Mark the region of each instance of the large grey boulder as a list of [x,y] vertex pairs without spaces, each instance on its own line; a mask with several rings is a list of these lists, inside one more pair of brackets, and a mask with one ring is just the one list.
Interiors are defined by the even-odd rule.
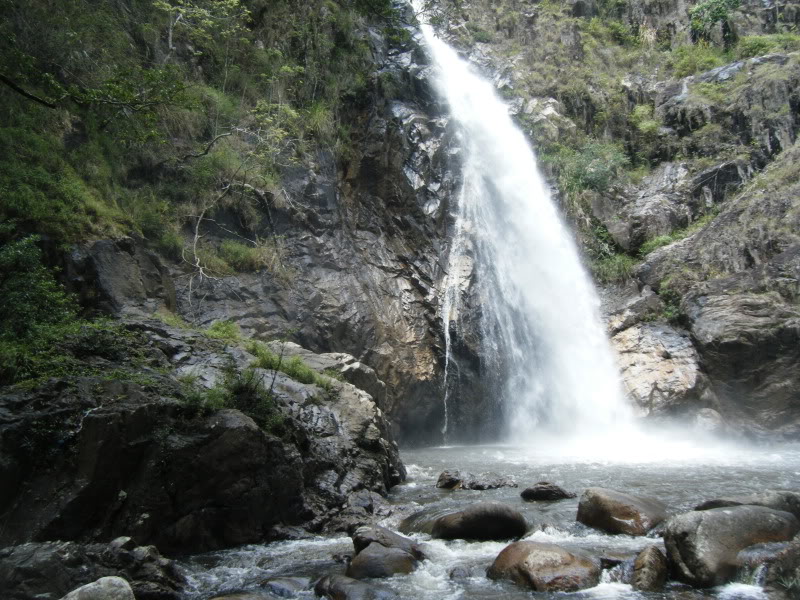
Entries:
[[592,587],[598,584],[601,571],[599,562],[582,553],[568,551],[558,545],[526,541],[520,541],[507,546],[497,557],[487,571],[487,576],[491,579],[506,579],[540,592],[569,592]]
[[80,587],[64,596],[61,600],[135,600],[135,596],[131,587],[126,580],[115,576],[101,578],[94,582]]
[[737,496],[723,497],[703,502],[693,510],[699,511],[723,507],[728,507],[744,505],[750,505],[761,506],[781,511],[790,512],[800,520],[800,492],[785,491],[777,490],[770,490],[759,493]]
[[522,514],[506,505],[498,503],[481,503],[470,506],[461,511],[440,517],[433,522],[432,537],[442,539],[496,540],[501,541],[522,537],[527,531],[527,523]]
[[788,541],[800,531],[800,523],[793,514],[758,506],[733,506],[685,513],[671,518],[666,526],[664,538],[669,566],[674,577],[696,587],[709,587],[726,583],[731,580],[740,564],[738,555],[741,550],[751,545],[770,542]]
[[578,521],[588,526],[614,534],[624,534],[638,536],[644,535],[651,529],[663,521],[666,517],[666,506],[658,500],[650,497],[638,496],[604,488],[587,488],[580,499],[577,516]]

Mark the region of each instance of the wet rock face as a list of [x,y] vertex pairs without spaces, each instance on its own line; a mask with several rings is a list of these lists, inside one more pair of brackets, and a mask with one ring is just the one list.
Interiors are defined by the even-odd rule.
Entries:
[[[102,578],[114,578],[121,577],[128,582],[137,600],[179,600],[185,584],[184,579],[173,562],[162,557],[154,547],[137,547],[126,537],[108,544],[90,544],[84,545],[71,542],[56,542],[30,543],[0,550],[0,586],[7,600],[28,600],[32,598],[60,598],[81,586],[94,583]],[[120,586],[111,585],[115,589]]]
[[666,517],[666,505],[653,498],[636,496],[604,488],[588,488],[580,498],[577,516],[578,521],[587,525],[613,534],[618,533],[639,536],[644,535],[651,529],[663,521]]
[[598,562],[581,553],[568,551],[556,545],[525,541],[520,541],[510,545],[501,552],[487,571],[487,576],[491,579],[507,579],[538,592],[571,592],[596,586],[599,580],[601,570]]
[[435,520],[432,531],[432,537],[442,539],[493,540],[502,541],[522,537],[527,531],[527,523],[521,513],[506,505],[495,503],[481,503],[473,505],[462,511],[443,516]]
[[668,562],[673,576],[680,580],[696,587],[709,587],[726,583],[734,576],[739,565],[739,552],[748,546],[761,543],[785,541],[791,540],[800,530],[800,522],[790,513],[757,506],[734,506],[685,513],[671,518],[667,525],[664,536]]
[[[301,525],[308,530],[320,531],[345,511],[351,522],[368,523],[383,507],[371,494],[383,493],[403,479],[405,471],[383,415],[368,394],[345,382],[332,382],[329,393],[281,374],[256,369],[253,373],[272,388],[280,429],[266,430],[238,409],[225,409],[205,415],[180,400],[181,390],[174,377],[153,373],[151,381],[138,383],[98,377],[50,382],[40,389],[14,392],[0,397],[0,405],[6,417],[0,425],[0,448],[5,458],[0,470],[16,478],[17,486],[3,494],[0,509],[7,525],[0,533],[0,544],[12,544],[37,539],[99,540],[127,533],[144,543],[153,543],[166,553],[196,552],[261,541],[280,533],[281,525]],[[220,381],[230,364],[243,371],[254,358],[241,348],[214,343],[200,335],[154,323],[131,324],[152,336],[154,347],[179,349],[166,360],[176,374],[191,375],[209,387]],[[31,430],[40,431],[35,452],[26,451],[24,440]]]

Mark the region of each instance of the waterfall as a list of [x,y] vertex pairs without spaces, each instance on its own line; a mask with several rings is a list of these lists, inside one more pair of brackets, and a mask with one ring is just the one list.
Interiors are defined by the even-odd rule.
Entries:
[[[443,41],[437,38],[430,26],[422,24],[423,35],[433,61],[435,85],[456,126],[462,152],[463,183],[458,200],[457,213],[441,307],[447,349],[446,378],[452,368],[450,333],[461,317],[465,270],[470,270],[480,307],[484,374],[499,382],[495,392],[502,403],[509,441],[526,443],[543,431],[557,435],[607,431],[630,422],[630,412],[621,389],[614,358],[599,317],[599,300],[581,263],[575,243],[557,211],[547,185],[539,171],[534,152],[490,83]],[[444,404],[448,416],[448,385],[445,381]]]

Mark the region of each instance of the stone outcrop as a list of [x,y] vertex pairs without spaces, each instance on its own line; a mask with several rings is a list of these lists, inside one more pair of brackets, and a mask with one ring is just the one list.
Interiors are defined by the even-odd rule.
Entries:
[[571,592],[597,586],[601,571],[599,562],[582,553],[568,551],[556,545],[521,540],[510,545],[501,552],[487,571],[487,576],[491,579],[507,579],[538,592]]
[[[320,531],[343,510],[349,514],[348,524],[369,522],[382,507],[368,494],[383,493],[403,479],[405,472],[381,410],[365,392],[348,383],[330,380],[328,390],[293,380],[285,374],[255,368],[241,385],[258,385],[271,389],[273,417],[260,423],[235,408],[218,409],[190,403],[190,398],[216,385],[222,385],[230,369],[243,374],[254,358],[240,346],[212,341],[201,334],[150,322],[135,322],[129,326],[150,341],[152,358],[161,370],[135,375],[117,369],[113,378],[101,375],[71,380],[53,380],[36,389],[11,391],[0,397],[4,418],[0,425],[0,445],[4,459],[0,467],[4,479],[15,484],[2,490],[0,509],[7,525],[0,534],[2,544],[51,539],[90,541],[132,534],[140,543],[155,544],[165,553],[202,551],[275,538],[272,528],[300,524],[308,530]],[[174,376],[192,377],[196,387],[188,392]]]
[[[29,600],[33,598],[51,598],[55,600],[73,592],[76,588],[102,580],[121,578],[129,584],[137,600],[179,600],[186,583],[175,563],[162,557],[153,546],[137,546],[128,538],[121,538],[109,544],[79,544],[72,542],[54,542],[32,543],[0,549],[0,587],[4,592],[4,600]],[[83,600],[79,595],[69,597],[69,600]],[[112,582],[114,590],[120,587]],[[103,589],[110,587],[103,584]]]
[[577,520],[586,525],[614,534],[623,534],[641,536],[660,523],[666,518],[666,506],[654,498],[638,496],[603,488],[588,488],[581,496],[578,507]]
[[800,530],[800,522],[792,514],[759,506],[734,506],[685,513],[671,518],[665,530],[664,538],[670,570],[674,577],[695,587],[709,587],[726,583],[731,580],[739,566],[739,552],[749,546],[760,543],[786,541],[791,540]]
[[502,541],[522,537],[527,531],[527,522],[521,513],[506,505],[498,503],[480,503],[472,505],[461,511],[442,516],[434,521],[432,529],[432,537],[442,539],[491,540]]

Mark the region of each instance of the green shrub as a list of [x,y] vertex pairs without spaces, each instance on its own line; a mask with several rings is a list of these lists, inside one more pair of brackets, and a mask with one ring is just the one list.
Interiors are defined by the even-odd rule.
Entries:
[[567,192],[577,192],[588,189],[600,192],[606,191],[629,163],[629,159],[618,144],[603,142],[594,140],[587,143],[577,150],[562,146],[557,149],[555,154],[545,155],[544,160],[549,163],[557,170],[560,187]]
[[207,336],[213,339],[219,339],[229,341],[236,341],[241,339],[241,333],[238,326],[235,322],[226,320],[224,321],[215,321],[205,332]]
[[250,367],[279,371],[302,383],[317,385],[330,392],[334,389],[334,380],[341,381],[341,374],[335,371],[333,375],[327,370],[320,374],[309,367],[300,356],[287,357],[277,354],[264,344],[253,340],[245,348],[256,357]]
[[590,261],[590,269],[596,280],[602,283],[622,282],[630,278],[637,263],[636,259],[628,255],[619,253],[609,255]]
[[740,38],[735,50],[738,58],[743,59],[778,52],[792,52],[800,50],[800,35],[793,33],[778,33],[776,34],[747,36]]
[[718,67],[730,62],[732,57],[727,53],[702,41],[697,43],[678,47],[671,53],[668,64],[672,69],[675,77],[681,78]]

